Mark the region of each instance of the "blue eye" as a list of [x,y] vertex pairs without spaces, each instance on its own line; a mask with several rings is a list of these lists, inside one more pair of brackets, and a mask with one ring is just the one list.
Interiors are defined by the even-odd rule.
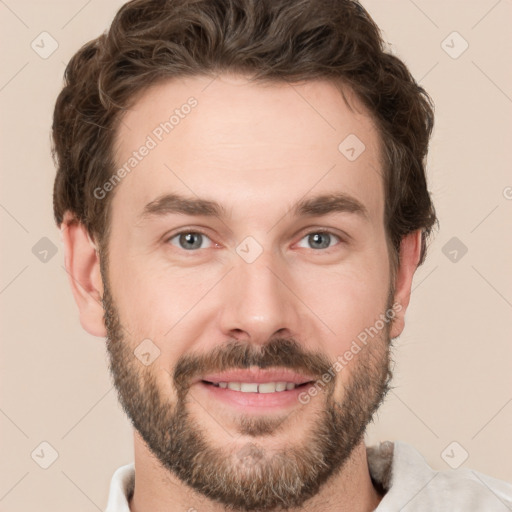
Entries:
[[326,249],[331,247],[330,243],[332,240],[332,236],[340,241],[342,241],[339,236],[327,231],[314,231],[307,234],[302,240],[307,239],[308,243],[311,243],[313,249]]
[[[208,248],[201,245],[204,239],[210,239],[204,234],[199,232],[191,231],[183,231],[178,233],[167,240],[171,244],[188,251],[196,249],[201,249]],[[171,241],[177,238],[178,240],[178,244],[172,243]]]

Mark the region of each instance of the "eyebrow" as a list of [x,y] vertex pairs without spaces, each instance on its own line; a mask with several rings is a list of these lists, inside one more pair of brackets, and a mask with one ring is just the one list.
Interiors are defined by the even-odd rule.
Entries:
[[[138,219],[142,221],[154,217],[159,217],[171,214],[181,214],[195,216],[203,216],[224,218],[228,215],[225,207],[216,201],[185,196],[174,193],[167,193],[146,204]],[[369,220],[369,214],[367,209],[358,199],[342,192],[319,195],[301,200],[292,206],[291,213],[293,217],[303,217],[322,216],[339,212],[356,214],[365,220]]]

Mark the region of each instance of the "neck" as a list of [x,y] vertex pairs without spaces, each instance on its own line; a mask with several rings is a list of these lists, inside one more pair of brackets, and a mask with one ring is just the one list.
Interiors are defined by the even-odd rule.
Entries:
[[[195,509],[204,512],[224,512],[226,507],[210,500],[196,492],[167,471],[154,457],[135,430],[134,434],[135,474],[135,486],[133,495],[129,503],[131,512],[153,512],[165,510],[170,512]],[[369,512],[374,511],[383,497],[373,485],[370,477],[364,441],[361,441],[355,448],[340,472],[335,475],[322,486],[317,494],[306,502],[308,512]],[[299,509],[288,509],[288,512],[299,512]]]

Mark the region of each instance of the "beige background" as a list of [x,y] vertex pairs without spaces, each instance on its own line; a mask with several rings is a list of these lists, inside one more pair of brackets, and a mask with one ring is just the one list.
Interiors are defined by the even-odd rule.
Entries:
[[[512,172],[512,139],[511,0],[448,1],[444,0],[368,0],[362,1],[383,31],[385,38],[435,100],[437,116],[428,169],[429,184],[441,223],[426,262],[416,273],[406,328],[395,349],[395,387],[368,433],[368,443],[399,438],[416,446],[435,469],[448,469],[459,464],[501,479],[512,481],[511,437],[512,425],[512,269]],[[0,0],[2,63],[0,78],[2,157],[0,223],[2,230],[2,254],[0,286],[2,345],[0,413],[1,445],[0,510],[14,512],[31,510],[89,512],[104,509],[113,470],[133,460],[131,427],[119,405],[108,372],[104,340],[90,336],[82,330],[65,271],[62,246],[52,218],[52,189],[55,172],[49,153],[49,132],[54,102],[60,88],[65,65],[78,47],[104,30],[122,1],[78,0]],[[55,52],[44,60],[30,45],[34,40],[39,52],[51,49],[49,36],[38,36],[45,30],[59,43]],[[40,443],[49,442],[59,456],[47,470],[38,465],[50,461],[51,449]],[[55,255],[39,252],[50,242],[58,249]],[[451,32],[456,31],[470,46],[459,56],[465,42]]]

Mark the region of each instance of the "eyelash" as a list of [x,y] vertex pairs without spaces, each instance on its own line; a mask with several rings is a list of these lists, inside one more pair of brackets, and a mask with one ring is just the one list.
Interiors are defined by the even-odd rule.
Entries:
[[[340,243],[345,243],[346,241],[342,236],[330,230],[317,228],[307,232],[303,234],[300,240],[302,240],[306,237],[312,234],[327,234],[336,238],[340,240]],[[170,243],[171,240],[183,234],[200,234],[206,237],[211,240],[207,233],[199,229],[195,228],[193,229],[188,229],[182,230],[166,238],[165,243]],[[309,249],[316,252],[329,252],[336,247],[337,243],[336,245],[323,249]],[[196,249],[187,251],[178,247],[175,248],[180,249],[185,252],[193,253],[198,252],[202,249]],[[212,243],[216,244],[215,243],[212,239]]]

